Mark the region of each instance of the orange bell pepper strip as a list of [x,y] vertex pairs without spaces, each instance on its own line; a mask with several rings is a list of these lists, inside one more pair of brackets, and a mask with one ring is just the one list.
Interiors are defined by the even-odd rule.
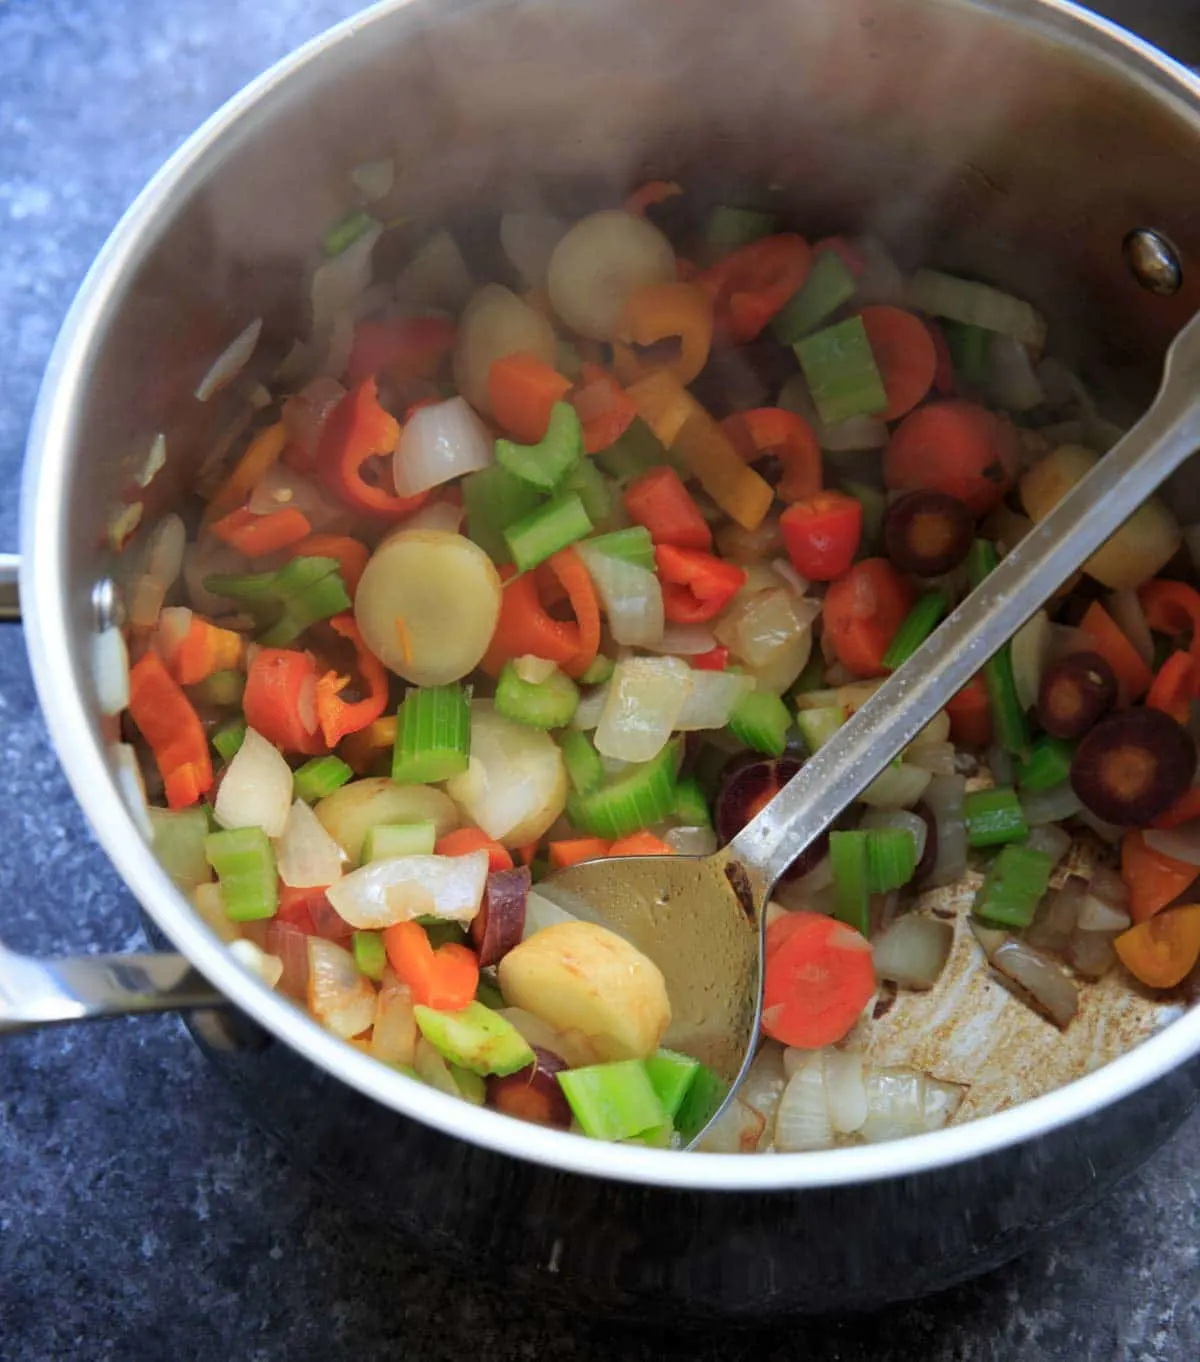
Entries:
[[1200,592],[1185,583],[1170,580],[1156,579],[1146,583],[1138,589],[1138,596],[1151,629],[1175,637],[1184,634],[1191,634],[1190,653],[1200,667]]
[[744,569],[708,553],[663,544],[655,547],[655,561],[662,588],[664,614],[667,620],[676,623],[702,623],[712,619],[727,605],[746,582],[747,575]]
[[196,685],[215,672],[235,669],[241,664],[245,643],[243,637],[234,631],[221,628],[192,613],[187,631],[182,637],[172,642],[161,628],[154,642],[170,675],[181,686]]
[[605,839],[593,837],[583,837],[553,841],[548,844],[549,859],[552,868],[561,869],[590,860],[601,859],[609,854],[609,842]]
[[436,317],[414,317],[388,321],[368,320],[357,324],[347,370],[347,386],[353,388],[380,373],[401,385],[417,380],[435,379],[455,344],[457,329],[452,320]]
[[697,280],[713,297],[717,333],[730,337],[734,344],[745,344],[756,338],[767,324],[786,304],[805,282],[811,263],[811,250],[804,238],[796,234],[780,234],[762,238],[736,250],[699,275]]
[[1200,904],[1187,904],[1170,909],[1132,927],[1115,938],[1114,947],[1118,956],[1127,969],[1142,983],[1153,988],[1170,988],[1181,982],[1191,972],[1200,956]]
[[478,957],[468,947],[455,943],[444,944],[435,951],[424,929],[415,921],[404,921],[386,928],[382,934],[388,960],[399,980],[411,989],[414,1003],[443,1011],[456,1011],[465,1008],[474,999],[479,980]]
[[993,728],[989,702],[986,686],[981,676],[977,675],[944,706],[951,723],[951,736],[956,744],[981,749],[990,745],[993,738]]
[[571,676],[581,675],[596,657],[601,637],[599,606],[589,573],[573,547],[558,551],[548,561],[549,568],[565,592],[576,617],[575,623],[556,620],[546,612],[539,594],[536,573],[514,575],[511,566],[500,570],[505,581],[500,614],[494,635],[480,666],[490,675],[497,677],[505,661],[528,654],[555,662]]
[[[618,318],[612,342],[614,367],[618,380],[626,384],[661,370],[671,373],[681,384],[691,383],[706,365],[712,342],[714,322],[712,300],[709,293],[698,284],[670,282],[650,285],[635,290],[627,299]],[[659,352],[649,349],[660,344],[667,348]]]
[[341,578],[352,600],[370,557],[370,550],[358,540],[346,535],[318,532],[310,535],[290,547],[289,558],[304,556],[333,558],[338,561]]
[[530,866],[536,858],[538,853],[539,845],[539,841],[533,841],[523,845],[517,849],[517,858],[523,866]]
[[[389,461],[380,467],[372,462],[379,456],[391,456],[399,441],[401,428],[395,418],[380,405],[375,378],[368,378],[349,391],[333,410],[322,429],[316,463],[326,486],[350,509],[375,518],[389,521],[400,519],[418,509],[428,498],[428,491],[405,497],[395,494]],[[377,470],[373,481],[369,470]]]
[[209,790],[214,782],[209,745],[197,712],[177,682],[170,676],[157,653],[149,649],[130,670],[129,705],[130,717],[151,748],[163,780],[168,804],[173,809],[188,807]]
[[585,361],[580,367],[579,381],[569,399],[579,418],[583,430],[585,450],[589,454],[595,454],[608,448],[618,440],[638,416],[637,407],[613,377],[599,365]]
[[489,368],[487,379],[488,394],[494,419],[504,431],[516,441],[530,445],[539,443],[546,435],[553,407],[572,389],[573,383],[536,355],[518,352],[495,360]]
[[395,742],[397,724],[395,714],[377,719],[364,728],[345,737],[339,746],[339,755],[360,775],[369,773],[376,762],[386,754],[389,766]]
[[327,750],[319,726],[316,703],[318,678],[316,662],[310,654],[296,650],[271,648],[259,648],[249,668],[243,698],[243,711],[247,724],[282,751],[310,755],[322,754]]
[[712,548],[712,531],[677,472],[668,465],[652,469],[631,481],[624,490],[623,499],[631,519],[648,530],[653,543],[671,545],[679,548],[706,551]]
[[1153,680],[1145,700],[1146,706],[1166,713],[1182,725],[1186,724],[1190,716],[1191,705],[1200,687],[1200,671],[1190,653],[1180,651],[1168,657]]
[[263,476],[280,458],[288,442],[288,430],[281,420],[262,430],[255,435],[239,461],[209,501],[204,511],[204,522],[208,524],[225,516],[242,506]]
[[1200,786],[1191,786],[1182,796],[1154,821],[1153,826],[1157,829],[1166,830],[1200,817]]
[[304,514],[295,507],[288,507],[265,514],[257,514],[246,508],[239,508],[211,524],[209,528],[214,535],[248,558],[262,557],[292,546],[310,534],[312,526]]
[[674,181],[652,180],[641,186],[627,197],[624,203],[625,212],[644,218],[647,208],[683,193],[682,187]]
[[450,832],[438,839],[435,845],[435,854],[449,857],[468,855],[481,850],[487,851],[489,858],[489,872],[512,869],[514,864],[512,855],[502,844],[488,836],[482,829],[475,827],[463,827]]
[[1121,876],[1130,893],[1130,915],[1135,923],[1144,923],[1186,891],[1200,874],[1200,867],[1173,858],[1148,846],[1141,831],[1131,831],[1123,835],[1121,846]]
[[813,496],[822,489],[822,461],[819,443],[809,424],[799,415],[777,407],[766,407],[733,414],[720,424],[745,462],[751,463],[768,454],[774,455],[782,465],[783,476],[776,489],[777,496],[786,501],[801,501]]
[[1099,602],[1092,601],[1078,626],[1088,638],[1092,646],[1111,666],[1118,682],[1122,702],[1127,704],[1137,699],[1149,689],[1154,676],[1131,642]]
[[674,849],[649,831],[642,831],[616,840],[609,846],[607,854],[612,857],[654,855],[675,855]]
[[341,700],[340,693],[349,684],[350,678],[330,671],[318,680],[316,691],[317,714],[321,732],[327,745],[332,749],[348,734],[360,731],[379,719],[387,705],[389,684],[387,671],[379,660],[366,646],[351,613],[331,617],[328,622],[333,631],[353,643],[359,675],[366,684],[368,693],[362,700],[347,704]]

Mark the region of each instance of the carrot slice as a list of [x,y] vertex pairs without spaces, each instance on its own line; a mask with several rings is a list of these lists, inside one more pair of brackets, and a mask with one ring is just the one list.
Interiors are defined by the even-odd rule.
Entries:
[[885,558],[869,558],[856,563],[846,575],[831,583],[824,598],[822,609],[824,627],[840,662],[858,677],[872,677],[886,674],[883,658],[893,638],[912,606],[914,598],[913,586]]
[[892,306],[876,305],[863,308],[859,313],[888,398],[888,406],[882,414],[884,421],[896,420],[908,413],[927,395],[933,385],[937,369],[937,353],[932,336],[924,322],[913,314]]
[[1147,707],[1158,709],[1168,714],[1182,725],[1188,722],[1191,704],[1197,695],[1200,672],[1190,654],[1186,652],[1176,652],[1166,659],[1150,686],[1145,703]]
[[579,838],[557,840],[549,843],[549,857],[551,865],[557,869],[563,869],[582,862],[606,857],[609,853],[609,842],[600,838],[585,837]]
[[1125,704],[1137,699],[1149,689],[1153,676],[1132,643],[1099,602],[1093,601],[1089,606],[1079,626],[1094,648],[1111,665],[1121,691],[1121,699]]
[[638,414],[636,405],[612,376],[599,365],[587,362],[581,364],[579,381],[570,399],[583,428],[585,450],[589,455],[608,449],[627,430]]
[[546,434],[552,409],[572,387],[572,383],[539,357],[526,353],[514,353],[493,361],[488,373],[488,394],[496,422],[517,441],[528,444],[537,444]]
[[722,427],[744,460],[751,463],[767,454],[774,454],[783,466],[783,476],[776,489],[777,495],[785,501],[801,501],[814,495],[822,489],[822,463],[819,443],[810,425],[799,415],[777,407],[754,409],[732,415],[722,421]]
[[1200,958],[1200,904],[1189,904],[1176,907],[1138,924],[1116,937],[1114,946],[1118,956],[1129,971],[1144,984],[1156,988],[1169,988],[1181,982]]
[[647,529],[656,545],[666,544],[681,548],[706,551],[712,547],[711,530],[677,472],[669,466],[661,466],[649,470],[626,486],[623,496],[625,506],[632,520]]
[[456,943],[445,944],[435,951],[424,929],[417,922],[405,921],[386,928],[382,935],[389,962],[400,981],[408,985],[412,992],[414,1002],[437,1010],[456,1011],[465,1007],[474,999],[479,979],[478,957],[468,948]]
[[607,855],[615,857],[626,856],[661,855],[674,855],[674,849],[649,831],[642,831],[616,840],[609,846]]
[[991,744],[993,737],[993,727],[987,690],[982,676],[977,675],[945,705],[951,726],[951,736],[956,744],[976,748],[985,748]]
[[842,1039],[853,1026],[877,987],[869,943],[854,929],[821,913],[793,912],[775,921],[766,932],[766,957],[762,1025],[767,1035],[789,1046],[816,1050]]
[[259,648],[249,668],[243,698],[243,711],[247,724],[283,751],[312,755],[323,753],[326,748],[318,723],[316,706],[317,668],[311,654],[289,649]]
[[1200,868],[1166,855],[1148,846],[1141,831],[1132,831],[1123,835],[1121,847],[1121,875],[1130,892],[1130,913],[1135,924],[1147,921],[1188,889],[1200,873]]
[[1019,440],[1010,422],[979,405],[958,399],[931,402],[908,415],[895,430],[883,456],[884,481],[889,490],[903,491],[929,489],[943,491],[965,502],[976,515],[985,515],[999,504],[1014,480],[1019,464]]
[[490,837],[481,829],[474,827],[465,827],[447,833],[435,843],[435,854],[454,857],[471,854],[484,849],[489,854],[489,871],[512,869],[514,864],[512,856],[508,849]]
[[169,806],[175,810],[192,804],[212,786],[213,775],[208,741],[196,710],[178,684],[169,674],[157,654],[150,650],[131,668],[129,678],[129,715],[153,752],[163,780]]
[[296,507],[288,507],[265,514],[257,514],[246,508],[238,508],[210,525],[213,534],[248,558],[262,557],[293,545],[307,536],[312,529],[308,519]]

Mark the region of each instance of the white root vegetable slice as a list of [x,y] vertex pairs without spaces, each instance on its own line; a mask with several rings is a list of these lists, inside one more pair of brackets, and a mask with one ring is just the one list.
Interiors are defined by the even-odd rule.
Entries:
[[496,627],[501,605],[501,582],[490,559],[478,546],[461,534],[437,530],[411,530],[395,535],[377,550],[368,563],[355,595],[355,618],[367,646],[391,670],[415,685],[434,686],[456,681],[473,671],[486,651]]
[[487,284],[474,294],[463,311],[453,361],[455,387],[477,411],[485,415],[492,414],[487,381],[492,364],[497,360],[518,352],[532,354],[553,366],[557,356],[557,343],[551,323],[510,290],[498,284]]
[[459,827],[458,811],[450,797],[441,790],[428,786],[398,784],[385,777],[369,777],[351,782],[318,802],[315,808],[316,817],[345,853],[352,865],[360,860],[364,841],[369,830],[379,825],[434,822],[437,838]]
[[674,251],[664,235],[648,221],[621,210],[605,210],[581,219],[564,234],[551,255],[547,275],[548,292],[554,309],[567,326],[590,339],[611,340],[624,303],[633,292],[648,285],[673,281],[676,276]]
[[337,913],[354,928],[362,930],[379,929],[422,916],[434,916],[448,921],[469,922],[478,912],[488,873],[488,852],[480,851],[460,856],[413,855],[372,862],[346,876],[328,888],[327,897]]

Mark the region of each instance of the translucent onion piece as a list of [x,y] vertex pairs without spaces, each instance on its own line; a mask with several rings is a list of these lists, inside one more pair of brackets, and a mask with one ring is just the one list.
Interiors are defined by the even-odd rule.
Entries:
[[341,877],[345,858],[341,848],[318,819],[310,806],[297,798],[292,805],[276,852],[278,872],[283,883],[291,887],[328,886]]
[[560,1031],[539,1017],[521,1008],[507,1007],[498,1009],[498,1013],[514,1027],[530,1045],[549,1052],[561,1058],[571,1067],[582,1067],[599,1062],[600,1055],[592,1041],[578,1030]]
[[1045,790],[1022,794],[1019,799],[1027,821],[1031,826],[1060,822],[1080,812],[1084,807],[1067,780],[1060,784]]
[[631,294],[644,286],[675,281],[675,254],[667,238],[647,220],[620,210],[603,210],[579,220],[562,236],[551,255],[547,272],[547,287],[553,308],[569,328],[593,340],[612,340],[621,310]]
[[933,888],[959,882],[965,873],[967,862],[967,837],[963,807],[966,780],[960,775],[934,776],[924,791],[924,800],[934,814],[937,826],[937,853],[933,869],[926,878],[926,885]]
[[995,404],[1010,411],[1028,412],[1042,405],[1045,400],[1045,393],[1035,372],[1027,348],[1012,337],[997,334],[992,337],[988,352],[988,389]]
[[852,1134],[860,1130],[867,1119],[868,1105],[863,1055],[860,1051],[829,1048],[823,1052],[825,1087],[832,1128],[836,1134]]
[[240,964],[254,974],[270,988],[274,989],[281,979],[284,969],[284,963],[278,956],[267,953],[252,941],[242,938],[229,942],[229,951]]
[[131,579],[126,594],[128,622],[132,628],[145,631],[153,629],[157,623],[162,607],[165,593],[161,582],[146,575],[139,575]]
[[564,809],[567,793],[567,780],[561,752],[549,734],[498,716],[489,701],[474,701],[471,714],[471,753],[467,772],[449,779],[444,788],[464,815],[492,837],[508,846],[520,846],[541,837]]
[[782,551],[783,545],[778,516],[769,515],[753,530],[747,530],[733,522],[728,522],[715,530],[716,549],[721,557],[733,562],[746,565],[773,558]]
[[408,986],[385,977],[377,998],[370,1048],[372,1056],[390,1065],[412,1065],[415,1057],[418,1034],[411,991]]
[[[220,940],[227,944],[240,938],[240,926],[228,919],[219,883],[211,882],[195,886],[191,898],[196,914]],[[305,978],[307,971],[307,949],[305,943]],[[269,931],[274,934],[277,924],[272,923]],[[300,933],[305,941],[307,935]],[[279,928],[288,925],[279,923]]]
[[488,284],[474,294],[462,314],[453,362],[454,381],[459,393],[480,413],[491,415],[488,377],[493,361],[517,352],[529,352],[553,366],[557,356],[557,344],[552,326],[543,316],[509,290],[498,284]]
[[148,487],[158,472],[165,466],[167,458],[167,448],[165,436],[162,432],[158,432],[153,438],[144,464],[135,476],[135,481],[139,487],[144,488]]
[[742,673],[698,670],[691,670],[691,686],[675,724],[677,731],[699,731],[723,728],[734,708],[742,697],[755,689],[755,678]]
[[359,971],[350,952],[332,942],[311,935],[308,939],[309,975],[307,989],[307,1000],[310,1011],[329,1030],[345,1039],[360,1035],[372,1025],[376,1009],[376,994],[371,982]]
[[656,644],[647,645],[649,651],[686,657],[702,654],[716,648],[716,639],[707,625],[695,624],[696,625],[669,623],[664,626],[662,637]]
[[136,501],[130,504],[119,505],[112,514],[107,525],[107,532],[110,544],[114,552],[121,553],[140,524],[145,509],[143,501]]
[[1146,665],[1153,666],[1154,646],[1150,628],[1136,591],[1125,589],[1111,593],[1105,602],[1111,617],[1132,644]]
[[148,802],[144,779],[135,749],[130,744],[116,743],[112,749],[115,779],[131,817],[146,842],[152,844],[154,835],[148,811]]
[[594,730],[599,723],[607,702],[609,688],[607,682],[583,694],[570,724],[572,728],[585,732]]
[[148,535],[143,572],[160,583],[165,594],[178,580],[182,568],[187,542],[187,531],[182,519],[174,513],[165,514]]
[[1144,840],[1149,847],[1177,860],[1200,866],[1200,819],[1194,819],[1169,829],[1162,830],[1150,828],[1144,832]]
[[253,728],[248,728],[242,744],[221,781],[214,807],[214,815],[220,826],[227,829],[259,827],[272,839],[281,836],[287,823],[292,801],[292,771],[279,751]]
[[927,1075],[925,1082],[925,1092],[923,1108],[923,1123],[926,1131],[941,1129],[950,1124],[962,1103],[966,1094],[966,1089],[963,1085],[937,1080]]
[[800,597],[804,597],[809,589],[810,584],[792,565],[787,559],[777,558],[772,560],[770,565],[773,571]]
[[620,645],[650,647],[661,642],[664,630],[664,618],[661,586],[654,572],[595,551],[583,543],[577,548],[590,573],[614,640]]
[[373,202],[386,197],[393,187],[395,176],[394,161],[390,158],[382,158],[361,163],[350,170],[350,180],[368,202]]
[[1026,840],[1026,845],[1030,848],[1050,855],[1054,864],[1058,865],[1071,849],[1071,836],[1064,829],[1053,823],[1033,826]]
[[924,819],[917,815],[903,810],[871,809],[861,818],[859,826],[864,829],[890,829],[906,831],[913,837],[915,849],[915,862],[919,864],[923,855],[928,834],[928,829]]
[[1015,781],[1015,764],[1012,756],[1007,750],[994,743],[987,751],[985,758],[985,763],[997,786],[1012,786]]
[[345,522],[347,510],[330,499],[315,481],[277,462],[264,475],[251,494],[247,504],[250,511],[256,514],[268,514],[287,508],[298,510],[308,519],[315,532]]
[[316,368],[317,376],[335,380],[339,379],[345,374],[353,348],[355,324],[362,296],[358,297],[354,304],[338,312],[334,317],[325,335],[324,349],[318,353]]
[[366,232],[335,257],[325,261],[314,270],[310,291],[312,348],[324,355],[337,318],[351,316],[355,302],[372,282],[372,254],[383,229],[381,224],[375,221]]
[[696,1148],[702,1152],[732,1154],[752,1154],[759,1148],[768,1128],[762,1115],[753,1108],[734,1098],[697,1144]]
[[916,766],[904,763],[899,766],[890,766],[867,787],[859,797],[861,802],[877,808],[891,809],[910,808],[921,799],[933,778],[930,773]]
[[452,236],[444,230],[438,232],[424,244],[396,279],[396,296],[401,305],[422,308],[441,308],[453,312],[458,311],[471,293],[472,281],[463,257]]
[[339,916],[356,929],[379,929],[422,916],[433,916],[449,921],[470,922],[478,912],[488,873],[488,853],[483,850],[460,856],[412,855],[368,863],[330,886],[326,896]]
[[739,600],[728,609],[714,630],[716,637],[740,659],[753,667],[768,666],[780,650],[809,635],[812,624],[820,610],[819,602],[798,598],[790,588],[780,586]]
[[346,389],[336,380],[323,376],[314,377],[300,392],[287,397],[282,406],[282,419],[288,432],[289,442],[297,447],[306,460],[314,459],[322,430],[329,415],[345,395]]
[[1116,933],[1125,930],[1131,926],[1131,918],[1128,911],[1108,900],[1093,893],[1090,888],[1084,894],[1078,916],[1078,926],[1082,932]]
[[1038,610],[1013,637],[1010,645],[1014,681],[1019,703],[1022,709],[1029,710],[1036,704],[1043,674],[1049,661],[1051,641],[1051,624],[1046,610]]
[[555,248],[567,230],[568,224],[556,217],[540,213],[510,212],[501,217],[499,231],[501,245],[509,260],[529,287],[540,287],[545,284],[550,261]]
[[909,914],[896,919],[873,944],[873,958],[877,976],[913,989],[929,989],[937,982],[946,963],[953,943],[954,933],[951,923],[939,919]]
[[906,762],[935,776],[955,774],[957,758],[956,750],[951,742],[938,742],[936,743],[924,743],[909,750],[905,755]]
[[218,617],[236,608],[235,603],[227,598],[217,596],[205,589],[202,582],[212,575],[253,571],[250,560],[212,535],[203,535],[187,546],[184,557],[183,572],[188,597],[193,608],[208,617]]
[[413,413],[404,428],[393,459],[393,477],[397,493],[402,496],[411,496],[491,465],[494,461],[493,453],[494,441],[478,416],[461,396],[435,405],[422,407]]
[[124,711],[129,702],[129,655],[122,630],[113,625],[96,634],[92,640],[92,670],[97,704],[104,715],[114,716]]
[[1113,944],[1115,932],[1077,930],[1069,939],[1066,945],[1066,956],[1073,969],[1079,974],[1089,979],[1099,979],[1111,969],[1116,962],[1116,952]]
[[692,685],[690,668],[676,657],[631,657],[618,662],[610,681],[607,702],[594,736],[595,749],[603,755],[630,762],[645,762],[657,755],[667,743],[677,724]]
[[215,360],[195,390],[194,395],[200,402],[206,402],[215,394],[235,379],[250,359],[257,345],[263,324],[263,318],[259,317],[249,323]]
[[1101,819],[1090,810],[1085,807],[1080,807],[1075,816],[1105,842],[1112,844],[1118,844],[1128,829],[1107,822]]
[[925,1075],[914,1070],[898,1068],[870,1068],[865,1077],[868,1113],[859,1133],[869,1144],[924,1133]]
[[784,1071],[782,1048],[777,1044],[768,1040],[762,1043],[737,1093],[738,1100],[759,1113],[768,1125],[772,1124],[788,1078]]
[[519,679],[528,684],[535,685],[542,684],[557,672],[558,668],[555,662],[530,654],[526,654],[514,659],[514,669]]
[[[268,948],[281,962],[281,975],[278,985],[280,991],[302,1003],[306,998],[308,975],[308,950],[307,943],[310,935],[289,923],[276,920],[271,921],[267,931],[266,938]],[[206,888],[219,887],[215,886],[201,886]]]
[[834,1142],[834,1133],[827,1099],[822,1055],[818,1050],[790,1076],[776,1111],[774,1142],[780,1152],[800,1152],[829,1148]]
[[710,826],[681,826],[669,830],[665,833],[663,839],[677,854],[699,856],[709,855],[716,851],[718,844],[715,832]]
[[998,976],[1011,990],[1061,1028],[1066,1028],[1078,1009],[1078,988],[1054,962],[1024,941],[1009,936],[990,956],[991,965]]
[[1045,342],[1046,322],[1029,303],[986,285],[961,279],[922,267],[910,280],[906,292],[908,307],[926,314],[975,325],[1008,336],[1040,352]]
[[1071,875],[1058,890],[1050,892],[1043,898],[1025,935],[1028,944],[1040,950],[1061,952],[1076,928],[1086,889],[1084,881]]

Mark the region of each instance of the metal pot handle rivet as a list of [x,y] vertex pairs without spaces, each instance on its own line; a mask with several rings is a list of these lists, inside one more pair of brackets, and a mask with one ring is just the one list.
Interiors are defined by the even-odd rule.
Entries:
[[1183,272],[1178,250],[1165,234],[1153,228],[1135,228],[1126,235],[1122,246],[1127,263],[1135,279],[1142,288],[1157,295],[1166,296],[1176,293],[1183,284]]

